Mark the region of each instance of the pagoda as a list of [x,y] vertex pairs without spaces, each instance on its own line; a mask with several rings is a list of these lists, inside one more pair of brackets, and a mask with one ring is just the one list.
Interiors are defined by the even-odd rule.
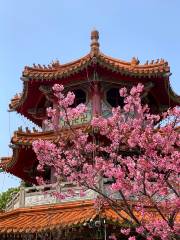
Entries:
[[[23,83],[23,89],[21,94],[16,94],[9,104],[9,111],[15,111],[22,115],[41,128],[41,131],[33,130],[26,128],[19,127],[12,137],[10,145],[13,151],[12,157],[5,157],[1,159],[0,167],[5,171],[18,177],[33,186],[25,188],[21,186],[19,191],[7,205],[5,212],[0,214],[0,239],[75,239],[103,239],[117,231],[120,235],[119,227],[124,221],[114,211],[107,206],[103,209],[98,210],[93,207],[93,201],[96,197],[95,193],[89,190],[86,192],[85,196],[78,195],[74,198],[70,198],[60,201],[51,195],[52,191],[68,191],[68,188],[72,187],[71,183],[65,182],[59,183],[55,177],[53,169],[47,169],[44,173],[44,178],[50,183],[45,186],[37,186],[36,177],[38,174],[37,169],[38,161],[32,147],[33,141],[40,139],[49,140],[55,143],[58,139],[58,135],[44,123],[47,118],[46,113],[46,108],[56,104],[52,91],[52,86],[57,83],[64,85],[65,92],[72,91],[76,94],[75,105],[82,103],[86,104],[88,109],[87,113],[72,123],[76,127],[86,127],[91,120],[92,116],[101,115],[109,117],[112,108],[118,105],[123,106],[123,100],[119,95],[119,88],[124,87],[130,88],[139,83],[143,83],[145,91],[142,97],[143,103],[148,103],[151,113],[160,113],[180,103],[180,97],[175,94],[170,85],[170,68],[167,61],[160,59],[154,60],[141,64],[138,58],[133,57],[129,62],[110,57],[101,52],[100,48],[98,31],[94,30],[91,34],[90,52],[85,56],[79,59],[65,64],[55,61],[47,66],[38,64],[30,67],[26,65],[23,71],[21,79]],[[81,190],[76,186],[72,186],[78,194]],[[68,133],[64,125],[64,131]]]

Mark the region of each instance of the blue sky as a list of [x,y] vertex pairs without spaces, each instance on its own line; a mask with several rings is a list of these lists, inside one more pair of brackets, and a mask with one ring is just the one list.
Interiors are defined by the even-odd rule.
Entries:
[[[0,0],[0,28],[1,32],[0,43],[0,103],[1,101],[0,110],[1,121],[0,128],[0,156],[11,156],[11,151],[8,147],[13,132],[19,126],[30,126],[31,124],[24,118],[15,113],[8,113],[7,111],[9,102],[16,92],[22,92],[22,84],[20,77],[23,69],[25,65],[32,65],[33,63],[48,64],[53,60],[58,59],[63,63],[79,58],[89,52],[90,36],[91,29],[96,28],[100,33],[100,43],[101,51],[110,56],[126,60],[130,60],[134,56],[138,57],[142,63],[148,60],[160,58],[165,58],[170,64],[172,73],[171,80],[172,87],[176,93],[180,95],[180,69],[179,65],[180,59],[180,0],[174,0],[99,0],[34,0],[29,1],[19,0]],[[4,173],[0,173],[0,192],[11,186],[15,186],[19,184],[19,180],[14,177]]]

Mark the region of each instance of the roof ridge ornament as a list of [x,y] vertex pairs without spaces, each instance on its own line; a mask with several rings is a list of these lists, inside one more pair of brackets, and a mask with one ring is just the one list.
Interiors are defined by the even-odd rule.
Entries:
[[99,53],[99,47],[100,45],[98,39],[99,41],[99,32],[95,29],[91,31],[91,42],[90,47],[91,45],[91,54],[92,56],[100,54]]
[[52,67],[56,68],[60,66],[60,63],[58,59],[54,60],[53,60],[51,64],[52,66]]
[[138,58],[134,57],[131,59],[131,66],[135,66],[139,64],[140,62]]

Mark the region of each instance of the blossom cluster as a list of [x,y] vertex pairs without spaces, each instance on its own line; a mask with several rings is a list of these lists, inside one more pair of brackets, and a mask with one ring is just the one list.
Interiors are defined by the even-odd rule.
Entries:
[[[125,104],[122,110],[120,106],[112,109],[112,114],[108,119],[101,116],[94,116],[90,124],[89,130],[77,129],[71,126],[71,121],[77,118],[87,110],[85,105],[81,104],[74,108],[72,106],[75,97],[73,93],[69,92],[66,96],[62,93],[64,86],[56,84],[53,88],[57,101],[57,107],[48,109],[48,117],[55,130],[58,130],[59,138],[58,142],[54,143],[49,141],[40,140],[33,142],[33,147],[38,159],[39,163],[38,169],[40,173],[37,179],[40,184],[44,183],[43,180],[43,172],[45,167],[49,166],[54,168],[57,179],[63,179],[77,184],[85,189],[91,189],[95,191],[109,203],[113,204],[113,196],[117,193],[123,204],[123,210],[127,216],[127,221],[132,227],[136,229],[136,235],[140,235],[150,240],[158,237],[163,240],[169,239],[176,236],[178,231],[178,211],[180,204],[178,188],[179,184],[180,154],[179,150],[180,144],[180,135],[179,131],[180,117],[180,110],[178,107],[170,109],[166,112],[160,115],[151,113],[149,107],[141,104],[141,95],[143,91],[143,85],[139,84],[131,89],[130,92],[125,88],[120,89],[120,94],[124,99]],[[67,137],[63,132],[62,126],[57,125],[57,117],[66,122],[69,127],[70,134]],[[130,240],[136,239],[136,237],[131,235],[130,229],[122,229],[121,233],[128,235]],[[106,179],[109,183],[108,188],[103,184]],[[60,192],[57,196],[64,198]],[[117,207],[116,203],[113,208]]]

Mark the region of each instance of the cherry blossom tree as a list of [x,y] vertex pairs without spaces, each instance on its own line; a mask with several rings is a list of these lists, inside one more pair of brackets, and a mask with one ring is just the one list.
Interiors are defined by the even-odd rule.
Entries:
[[[121,232],[132,240],[137,239],[139,235],[145,240],[160,239],[164,240],[171,239],[177,239],[178,233],[178,212],[180,204],[179,193],[179,185],[180,151],[179,153],[180,139],[179,127],[180,119],[180,110],[178,107],[172,108],[162,114],[158,115],[152,114],[147,105],[142,105],[141,100],[141,95],[143,91],[143,85],[139,84],[129,91],[125,88],[120,89],[120,96],[124,98],[125,105],[122,109],[120,106],[112,109],[112,113],[110,117],[106,118],[102,116],[94,116],[88,126],[76,127],[72,126],[72,121],[86,113],[87,109],[83,104],[73,107],[75,96],[72,92],[68,92],[67,95],[62,94],[64,89],[62,85],[55,84],[53,88],[54,94],[57,101],[56,107],[47,109],[48,118],[47,123],[57,133],[58,137],[56,143],[44,140],[38,140],[33,143],[33,148],[39,161],[38,170],[42,173],[47,166],[54,168],[57,179],[69,181],[74,183],[82,187],[82,196],[87,189],[91,189],[97,193],[97,199],[96,204],[108,204],[124,221],[126,227],[122,228]],[[55,193],[57,197],[62,198],[68,197],[68,194],[75,194],[72,189],[71,193],[65,194],[59,192]],[[41,174],[36,178],[39,184],[46,184]],[[66,128],[63,127],[66,122]]]

